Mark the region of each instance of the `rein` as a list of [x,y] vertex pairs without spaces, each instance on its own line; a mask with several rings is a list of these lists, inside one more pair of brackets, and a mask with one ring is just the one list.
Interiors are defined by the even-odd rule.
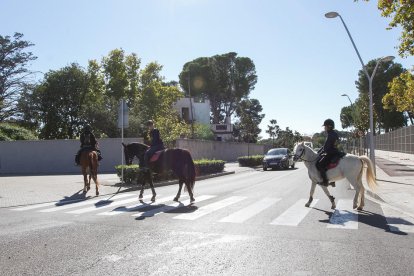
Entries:
[[295,155],[298,159],[302,160],[302,161],[311,163],[316,161],[319,157],[318,155],[314,160],[310,161],[311,160],[307,160],[301,157],[304,155],[306,149],[304,147],[300,155],[299,156]]

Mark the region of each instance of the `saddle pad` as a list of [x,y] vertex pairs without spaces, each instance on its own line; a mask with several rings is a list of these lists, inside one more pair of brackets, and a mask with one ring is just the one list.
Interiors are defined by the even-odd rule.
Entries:
[[163,151],[162,149],[161,151],[157,151],[150,159],[150,162],[154,162],[158,160],[159,157]]

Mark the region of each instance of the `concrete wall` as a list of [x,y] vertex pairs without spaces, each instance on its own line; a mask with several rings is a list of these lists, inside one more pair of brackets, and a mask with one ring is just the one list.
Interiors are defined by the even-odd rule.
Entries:
[[[38,141],[0,141],[0,174],[50,174],[73,173],[80,173],[80,167],[73,165],[75,164],[74,157],[80,147],[80,142],[77,140],[40,140]],[[121,138],[113,138],[109,139],[98,139],[99,145],[104,159],[100,162],[99,172],[115,173],[114,166],[121,164],[122,160],[122,152],[123,148],[121,144]],[[124,143],[138,142],[142,142],[142,138],[124,138]]]
[[179,139],[175,142],[177,147],[187,149],[191,152],[193,159],[200,159],[204,158],[211,159],[218,159],[226,161],[236,161],[238,157],[243,156],[251,155],[264,154],[265,150],[264,145],[249,144],[245,143],[227,142],[208,141],[196,140],[183,139]]

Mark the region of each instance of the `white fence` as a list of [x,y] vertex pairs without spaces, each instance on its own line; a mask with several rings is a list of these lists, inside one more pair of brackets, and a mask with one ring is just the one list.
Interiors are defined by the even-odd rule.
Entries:
[[[38,140],[34,141],[0,141],[0,175],[15,174],[19,175],[42,174],[63,174],[80,173],[80,167],[75,166],[74,158],[79,148],[80,144],[78,140]],[[219,159],[227,161],[235,161],[240,156],[260,154],[264,154],[264,146],[260,145],[241,143],[207,141],[180,139],[176,141],[176,147],[188,149],[191,153],[194,159],[208,158],[209,159]],[[115,166],[122,163],[122,151],[121,138],[109,138],[105,139],[99,139],[99,145],[104,159],[100,162],[99,172],[111,173],[115,172]],[[123,143],[142,142],[143,138],[125,138]]]

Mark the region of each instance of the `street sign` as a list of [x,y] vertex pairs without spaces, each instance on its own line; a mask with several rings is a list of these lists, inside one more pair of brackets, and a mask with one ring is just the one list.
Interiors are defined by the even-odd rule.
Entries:
[[127,128],[129,127],[128,116],[128,107],[125,100],[123,99],[121,99],[118,111],[118,128]]

